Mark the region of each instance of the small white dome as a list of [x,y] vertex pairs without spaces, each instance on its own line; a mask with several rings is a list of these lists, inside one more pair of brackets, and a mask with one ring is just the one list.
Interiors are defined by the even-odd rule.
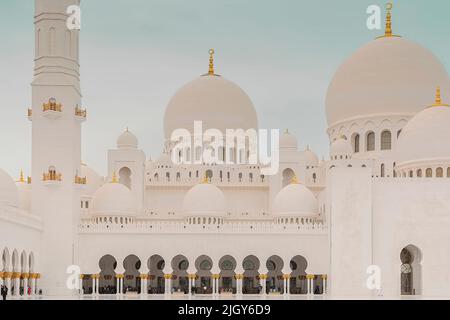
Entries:
[[207,183],[203,183],[196,185],[187,192],[184,198],[183,205],[183,214],[186,216],[191,216],[224,217],[226,214],[226,206],[225,197],[223,193],[219,188],[214,185]]
[[136,136],[127,129],[127,130],[120,135],[117,140],[117,148],[120,149],[137,149],[138,147],[138,140]]
[[194,121],[202,121],[203,130],[212,129],[218,129],[225,135],[227,129],[253,129],[257,130],[258,126],[257,115],[254,107],[249,97],[240,87],[228,80],[220,76],[212,75],[205,75],[194,80],[178,90],[169,103],[166,109],[164,119],[164,130],[166,139],[170,139],[174,130],[179,129],[186,129],[193,135]]
[[341,137],[332,142],[332,143],[330,147],[330,156],[332,160],[336,157],[340,159],[341,155],[344,159],[350,157],[352,153],[352,148],[349,142],[349,141],[342,137]]
[[132,216],[136,215],[137,209],[136,204],[136,200],[131,191],[125,186],[119,183],[107,183],[95,192],[93,196],[92,205],[90,211],[93,215],[122,216]]
[[23,210],[28,211],[30,210],[31,198],[31,186],[28,182],[23,179],[17,182],[16,181],[16,185],[18,192],[19,207]]
[[83,187],[82,194],[84,196],[92,196],[104,183],[104,179],[94,170],[88,166],[84,164],[81,165],[81,170],[80,177],[86,177],[86,185],[84,189]]
[[2,203],[11,206],[18,207],[19,205],[19,196],[18,191],[13,179],[7,174],[4,170],[0,169],[0,204]]
[[276,196],[274,201],[273,210],[273,214],[276,216],[295,216],[310,217],[316,215],[318,212],[318,202],[316,198],[312,192],[306,187],[302,184],[292,183],[281,190]]
[[293,135],[288,132],[290,131],[285,131],[280,137],[280,148],[293,149],[297,149],[298,145],[298,143],[297,138]]
[[415,165],[424,166],[428,165],[437,166],[441,165],[450,166],[450,150],[449,146],[450,136],[450,107],[446,106],[441,103],[437,103],[423,110],[411,119],[403,129],[397,144],[396,153],[397,167],[414,167]]
[[384,37],[372,41],[362,47],[340,66],[333,78],[329,87],[326,100],[326,110],[328,122],[330,127],[346,121],[367,117],[398,115],[413,115],[420,111],[429,102],[429,92],[433,91],[438,83],[446,93],[450,93],[450,86],[447,73],[445,68],[432,52],[420,45],[401,37]]
[[313,151],[312,152],[308,146],[307,148],[304,152],[305,162],[306,166],[312,167],[316,167],[319,166],[319,160],[316,154]]

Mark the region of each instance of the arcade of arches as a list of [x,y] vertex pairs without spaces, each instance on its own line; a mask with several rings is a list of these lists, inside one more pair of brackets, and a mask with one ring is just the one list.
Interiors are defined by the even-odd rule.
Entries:
[[39,284],[40,274],[35,272],[35,257],[33,252],[27,253],[24,249],[21,253],[16,249],[11,250],[5,247],[1,253],[0,278],[0,284],[8,289],[8,295],[19,296],[31,296],[39,293]]
[[[167,294],[180,295],[189,294],[224,295],[247,294],[271,294],[275,295],[300,294],[324,294],[327,290],[327,275],[319,275],[307,274],[307,261],[302,255],[297,255],[290,260],[290,273],[283,273],[284,267],[283,259],[276,255],[272,256],[265,261],[261,261],[254,255],[247,256],[241,261],[237,261],[232,255],[225,255],[215,262],[208,255],[202,255],[191,261],[185,256],[180,254],[167,261],[159,255],[153,255],[143,264],[136,255],[129,255],[122,262],[124,268],[118,268],[119,261],[111,255],[106,255],[100,258],[99,263],[100,272],[96,274],[84,274],[79,278],[83,294]],[[141,272],[144,268],[149,272]],[[263,273],[259,270],[267,270]],[[261,263],[266,265],[262,268]]]

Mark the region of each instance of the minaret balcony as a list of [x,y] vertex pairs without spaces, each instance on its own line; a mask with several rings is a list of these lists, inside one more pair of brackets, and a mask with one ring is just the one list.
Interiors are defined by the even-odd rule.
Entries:
[[87,184],[87,178],[85,177],[81,177],[77,175],[76,175],[74,179],[74,183],[79,189],[83,189]]
[[28,108],[27,112],[27,116],[29,121],[32,121],[32,112],[33,114],[32,109]]
[[61,117],[62,115],[62,104],[56,102],[56,99],[52,98],[50,98],[48,103],[44,103],[42,108],[44,117],[54,120]]
[[62,181],[62,176],[61,174],[56,172],[57,171],[48,171],[48,172],[43,174],[43,181],[45,185],[49,186],[53,186],[60,185]]
[[87,110],[81,108],[77,106],[75,108],[75,117],[78,121],[82,122],[86,120],[87,118]]

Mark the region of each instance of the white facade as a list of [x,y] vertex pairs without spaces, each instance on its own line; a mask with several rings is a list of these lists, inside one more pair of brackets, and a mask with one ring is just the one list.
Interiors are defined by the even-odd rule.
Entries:
[[[147,159],[135,136],[127,129],[117,140],[117,148],[108,151],[108,176],[104,178],[81,162],[81,126],[88,116],[81,103],[78,56],[78,31],[67,31],[66,8],[79,0],[36,0],[36,46],[35,75],[32,85],[32,108],[29,112],[32,128],[32,171],[29,179],[20,178],[17,184],[0,169],[0,248],[2,256],[0,275],[10,294],[35,294],[42,290],[45,295],[106,294],[138,291],[142,294],[285,294],[329,294],[335,296],[363,297],[377,295],[397,297],[402,295],[450,296],[450,272],[445,271],[450,264],[450,153],[450,109],[444,102],[450,99],[450,81],[444,67],[426,48],[388,32],[359,50],[340,67],[331,83],[327,98],[330,145],[330,159],[320,161],[311,149],[299,150],[297,139],[287,131],[280,136],[280,169],[277,175],[263,176],[258,165],[196,162],[205,147],[188,148],[185,153],[192,164],[177,165],[172,162],[174,143],[170,141],[171,132],[177,128],[192,129],[194,121],[202,121],[205,129],[258,129],[257,115],[250,99],[238,86],[215,73],[211,51],[210,71],[179,90],[169,104],[164,120],[165,140],[160,142],[165,151],[155,160]],[[68,288],[66,268],[77,264],[81,270],[78,290]],[[225,160],[247,159],[247,148],[220,150],[219,157]],[[380,287],[369,289],[367,268],[376,265],[381,272]]]

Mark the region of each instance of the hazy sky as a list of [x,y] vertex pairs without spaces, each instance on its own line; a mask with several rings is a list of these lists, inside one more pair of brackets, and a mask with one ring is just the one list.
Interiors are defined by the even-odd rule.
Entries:
[[[88,121],[83,125],[83,160],[102,174],[106,174],[106,150],[115,146],[117,136],[128,126],[138,137],[142,148],[148,156],[157,157],[162,151],[164,110],[171,97],[182,85],[208,71],[208,48],[216,48],[216,72],[243,87],[251,98],[257,110],[261,128],[287,128],[298,137],[301,149],[308,145],[321,156],[328,152],[327,128],[324,103],[328,85],[339,64],[359,47],[383,32],[371,31],[366,28],[366,8],[373,3],[384,7],[385,1],[369,0],[188,0],[82,0],[82,32],[80,45],[83,103],[89,113]],[[31,100],[30,84],[32,75],[34,47],[33,12],[34,0],[0,0],[0,146],[1,150],[0,167],[16,177],[21,167],[28,175],[30,168],[31,124],[25,116]],[[426,46],[450,69],[450,0],[396,0],[394,4],[393,18],[394,32]]]

